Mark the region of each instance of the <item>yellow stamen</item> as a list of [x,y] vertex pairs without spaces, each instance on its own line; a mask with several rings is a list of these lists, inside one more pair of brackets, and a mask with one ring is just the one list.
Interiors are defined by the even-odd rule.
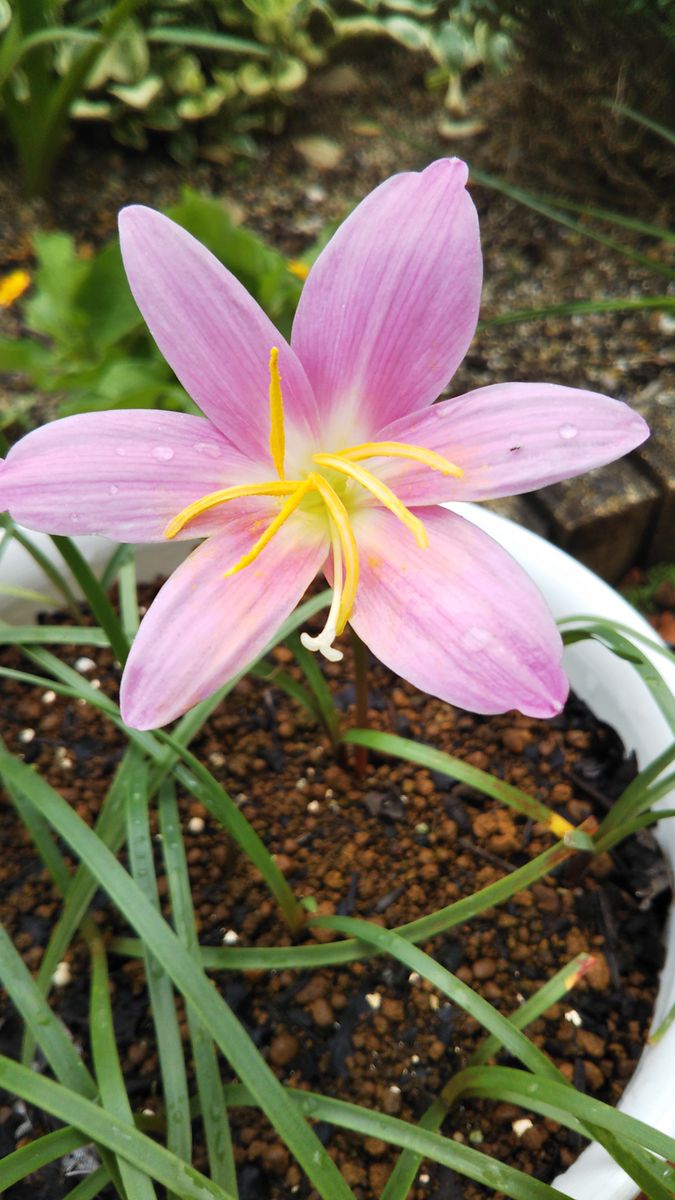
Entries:
[[273,481],[264,483],[235,486],[219,490],[206,495],[199,500],[189,505],[174,517],[164,531],[164,536],[170,539],[176,536],[186,524],[200,514],[228,501],[241,498],[260,496],[277,496],[292,495],[301,485],[301,481]]
[[[309,477],[323,500],[333,521],[341,543],[344,566],[344,582],[336,624],[336,635],[341,635],[351,614],[357,589],[359,573],[359,562],[357,546],[347,509],[331,485],[321,475],[315,474]],[[334,580],[334,586],[339,584],[339,580]]]
[[412,532],[421,548],[428,548],[428,537],[423,523],[406,508],[394,493],[372,473],[354,463],[336,455],[324,454],[315,454],[312,459],[319,465],[327,467],[355,480],[368,490]]
[[224,573],[224,578],[228,578],[251,564],[260,554],[265,547],[300,504],[307,493],[316,488],[317,476],[310,476],[304,481],[294,485],[295,489],[284,504],[276,517],[267,528],[248,553]]
[[278,347],[273,347],[270,352],[269,366],[270,376],[269,392],[270,412],[270,447],[272,458],[280,480],[284,480],[285,438],[284,411],[281,384],[281,378],[278,367]]
[[11,306],[25,291],[30,285],[31,281],[31,277],[28,272],[22,269],[18,269],[11,272],[0,279],[0,307],[6,308]]
[[340,452],[341,457],[354,461],[358,461],[378,456],[400,458],[409,458],[444,474],[461,478],[464,473],[462,468],[454,464],[436,452],[419,446],[392,441],[390,442],[370,442],[348,448]]

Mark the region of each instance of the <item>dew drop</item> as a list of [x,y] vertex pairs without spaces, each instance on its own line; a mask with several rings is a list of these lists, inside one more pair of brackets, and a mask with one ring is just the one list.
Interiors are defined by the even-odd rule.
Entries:
[[115,452],[118,456],[123,457],[125,456],[126,452],[125,448],[119,446],[115,448]]
[[572,424],[566,423],[559,427],[558,431],[561,438],[565,440],[569,440],[575,437],[578,431],[576,426]]
[[109,488],[109,494],[112,496],[116,495],[119,491],[119,486],[115,484],[111,484]]
[[168,461],[172,459],[174,455],[173,449],[164,445],[156,445],[152,451],[152,456],[159,461]]
[[80,521],[80,515],[76,513],[71,513],[70,515],[70,519],[73,524],[78,524]]
[[193,449],[198,453],[213,459],[220,457],[220,447],[214,442],[198,442],[193,445]]

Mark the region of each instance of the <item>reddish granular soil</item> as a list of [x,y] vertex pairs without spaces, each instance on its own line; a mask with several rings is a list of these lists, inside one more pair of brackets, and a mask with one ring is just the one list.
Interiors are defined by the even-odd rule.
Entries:
[[[248,678],[218,709],[193,747],[265,840],[298,895],[314,897],[322,913],[354,914],[394,928],[490,884],[552,843],[547,830],[445,776],[373,756],[362,781],[334,753],[312,719],[272,685]],[[578,952],[591,950],[596,962],[568,997],[530,1027],[530,1034],[582,1091],[614,1103],[631,1074],[647,1033],[662,955],[661,926],[667,899],[667,874],[650,835],[645,834],[591,864],[583,876],[568,865],[504,905],[435,939],[426,948],[503,1012],[510,1012]],[[216,984],[282,1081],[416,1120],[481,1039],[479,1024],[395,962],[375,959],[310,973],[215,973]],[[517,785],[577,823],[593,812],[600,818],[635,770],[616,736],[573,697],[560,719],[538,721],[512,713],[490,718],[468,714],[429,698],[373,663],[370,695],[371,725],[432,744]],[[8,747],[34,765],[90,823],[123,748],[119,734],[100,714],[81,704],[3,680],[0,713]],[[290,940],[260,879],[203,807],[188,796],[180,800],[201,943],[216,946],[237,936],[240,945],[284,945]],[[518,1138],[512,1123],[527,1114],[510,1105],[469,1102],[451,1113],[444,1132],[548,1181],[577,1156],[582,1139],[531,1113],[532,1125]],[[0,914],[31,970],[36,970],[60,904],[9,802],[4,803]],[[110,956],[118,1043],[133,1106],[161,1111],[153,1030],[140,963]],[[242,1200],[316,1197],[274,1133],[252,1109],[232,1114]],[[396,1158],[390,1147],[318,1124],[317,1131],[360,1200],[376,1200]],[[87,1053],[88,961],[80,945],[71,951],[72,982],[55,993],[55,1003],[72,1033]],[[490,1193],[443,1168],[425,1165],[411,1194],[417,1200],[475,1200]],[[0,1153],[56,1124],[37,1112],[21,1113],[0,1099]],[[76,1181],[57,1164],[5,1193],[10,1200],[60,1200]],[[323,664],[345,724],[353,721],[351,654],[339,665]],[[115,696],[119,675],[108,652],[94,650],[85,676]],[[16,1054],[20,1023],[6,1002],[0,1009],[0,1052]],[[116,934],[130,932],[100,893],[92,909],[98,925]],[[66,661],[84,670],[82,646],[58,650]],[[271,657],[294,674],[291,653],[281,646]],[[7,650],[1,660],[17,666],[19,652]],[[184,1007],[177,1001],[189,1056]],[[160,893],[167,894],[159,856]],[[198,1145],[196,1164],[206,1166]],[[335,936],[317,931],[315,941]]]

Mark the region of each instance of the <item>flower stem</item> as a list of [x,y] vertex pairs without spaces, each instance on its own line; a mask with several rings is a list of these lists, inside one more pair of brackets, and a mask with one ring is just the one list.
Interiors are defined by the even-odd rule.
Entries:
[[[358,729],[369,729],[369,721],[368,717],[369,707],[368,673],[369,669],[369,651],[352,627],[351,633],[354,662],[355,694],[355,722]],[[362,745],[356,745],[353,759],[354,769],[358,778],[362,779],[366,773],[368,762],[368,752],[366,747]]]

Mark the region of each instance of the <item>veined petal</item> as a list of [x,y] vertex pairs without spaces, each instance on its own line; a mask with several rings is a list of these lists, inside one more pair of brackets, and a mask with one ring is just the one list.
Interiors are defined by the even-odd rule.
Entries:
[[[162,540],[167,523],[184,507],[209,492],[232,484],[255,482],[264,478],[265,467],[254,463],[234,449],[208,420],[185,414],[147,410],[122,410],[69,416],[40,427],[16,443],[0,466],[0,511],[9,510],[13,518],[29,528],[68,535],[102,534],[118,541],[143,542]],[[212,510],[188,525],[180,536],[187,538],[199,537],[223,526],[222,510]]]
[[242,284],[200,243],[177,224],[156,211],[141,205],[124,208],[119,217],[121,247],[125,268],[135,300],[161,352],[191,396],[210,420],[246,455],[270,465],[269,358],[272,347],[277,347],[290,446],[294,437],[315,439],[318,426],[315,400],[301,364],[292,350]]
[[650,432],[643,418],[626,404],[598,393],[545,383],[506,383],[481,388],[396,422],[377,436],[409,442],[435,451],[451,459],[464,470],[463,478],[452,478],[402,460],[374,460],[368,465],[393,489],[405,505],[435,504],[446,500],[482,500],[523,493],[571,477],[618,459],[643,442]]
[[350,622],[358,634],[382,662],[419,688],[453,704],[487,715],[515,708],[531,716],[548,717],[560,711],[569,689],[561,667],[562,643],[552,617],[534,583],[494,540],[454,513],[439,509],[417,510],[429,533],[430,547],[424,550],[417,547],[408,533],[385,509],[362,509],[354,520],[362,573]]
[[237,517],[226,529],[202,543],[165,583],[142,622],[126,664],[121,687],[122,718],[132,728],[149,729],[166,724],[209,695],[251,661],[268,642],[298,602],[325,559],[329,543],[322,529],[299,515],[281,528],[253,565],[226,580],[223,573],[248,551],[270,517],[269,512],[262,522]]
[[387,423],[430,404],[443,389],[464,356],[477,325],[482,273],[477,213],[466,189],[467,167],[457,159],[438,160],[421,173],[409,172],[391,177],[363,200],[337,231],[312,268],[303,289],[293,327],[292,344],[301,359],[320,404],[326,445],[333,449],[367,440]]

